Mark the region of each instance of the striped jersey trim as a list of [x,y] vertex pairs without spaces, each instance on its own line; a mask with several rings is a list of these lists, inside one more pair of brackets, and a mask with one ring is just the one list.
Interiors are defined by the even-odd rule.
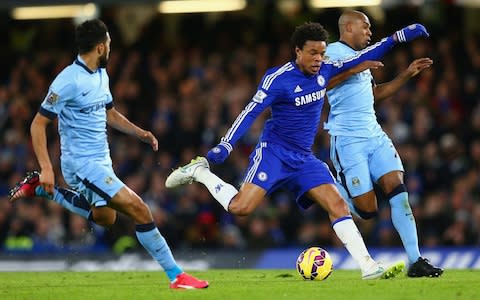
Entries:
[[256,107],[257,103],[252,101],[245,108],[239,115],[225,135],[225,136],[221,138],[221,142],[224,142],[229,143],[232,138],[232,137],[242,122],[248,114],[250,112]]
[[256,149],[254,159],[253,157],[253,162],[254,162],[251,168],[249,169],[244,181],[246,183],[251,183],[255,174],[257,173],[258,167],[262,159],[263,155],[263,148],[266,148],[267,144],[266,142],[260,142],[260,147]]
[[225,147],[229,154],[233,149],[233,148],[231,144],[230,143],[221,141],[220,144],[221,145]]
[[367,52],[371,51],[371,50],[381,46],[387,39],[388,38],[383,38],[382,40],[360,51],[358,51],[355,55],[344,60],[325,60],[324,63],[331,64],[332,64],[335,66],[340,66],[347,62],[349,62],[356,59],[363,54]]
[[273,73],[266,76],[262,86],[263,89],[268,90],[275,78],[287,71],[290,71],[294,69],[294,68],[291,62],[288,62]]
[[405,34],[403,30],[400,30],[396,32],[398,40],[401,42],[406,42],[406,38]]

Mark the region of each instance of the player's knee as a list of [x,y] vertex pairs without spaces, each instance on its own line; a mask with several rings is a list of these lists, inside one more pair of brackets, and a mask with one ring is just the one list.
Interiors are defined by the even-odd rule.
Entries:
[[355,210],[360,218],[366,220],[374,218],[378,215],[378,211],[376,210],[372,211],[368,211],[361,209],[354,205]]
[[104,227],[108,227],[112,226],[115,223],[116,219],[116,214],[113,214],[113,215],[94,218],[94,222],[99,225]]
[[391,199],[397,195],[402,193],[406,193],[407,191],[406,185],[402,183],[401,183],[397,185],[386,195],[387,199]]
[[97,224],[104,227],[109,227],[113,225],[115,223],[116,219],[116,211],[108,207],[103,207],[99,208],[94,208],[91,215],[90,214],[89,219],[93,221]]
[[152,217],[150,210],[148,206],[140,197],[136,195],[132,195],[122,202],[120,209],[130,217],[138,224],[142,224],[151,222],[153,218]]

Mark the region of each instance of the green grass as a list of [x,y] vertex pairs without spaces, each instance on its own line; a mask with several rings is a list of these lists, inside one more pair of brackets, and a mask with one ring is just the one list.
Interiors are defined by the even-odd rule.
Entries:
[[303,281],[294,270],[241,270],[214,270],[191,273],[210,282],[210,288],[202,290],[169,290],[165,274],[158,272],[0,272],[0,299],[80,299],[84,300],[103,299],[115,300],[120,299],[213,299],[225,300],[238,299],[244,300],[269,299],[328,299],[383,299],[420,299],[424,300],[459,299],[480,299],[480,270],[447,270],[441,278],[407,278],[403,275],[390,280],[378,280],[368,281],[360,280],[360,271],[335,270],[326,281]]

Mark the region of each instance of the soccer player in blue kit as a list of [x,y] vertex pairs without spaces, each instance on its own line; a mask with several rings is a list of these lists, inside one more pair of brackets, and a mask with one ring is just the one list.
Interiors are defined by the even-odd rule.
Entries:
[[[403,180],[404,169],[400,158],[392,142],[377,121],[373,103],[391,96],[411,78],[433,63],[429,58],[420,58],[411,63],[408,69],[401,73],[393,80],[376,86],[372,76],[368,69],[351,76],[327,92],[330,109],[328,120],[323,128],[331,135],[330,156],[337,173],[337,177],[341,185],[337,187],[349,205],[351,211],[363,219],[369,219],[377,216],[377,201],[373,183],[377,183],[382,189],[391,206],[391,216],[393,224],[400,236],[408,257],[409,267],[407,274],[410,277],[437,277],[444,273],[442,269],[432,265],[420,255],[415,220],[408,199],[408,193]],[[355,56],[367,46],[371,35],[369,18],[362,12],[348,10],[341,15],[338,22],[340,34],[340,40],[327,46],[327,56],[334,60],[348,59]]]
[[[170,288],[179,289],[208,288],[208,282],[196,278],[184,272],[177,264],[166,241],[155,225],[149,208],[138,195],[121,181],[113,171],[107,136],[107,124],[120,131],[137,137],[142,141],[151,145],[154,151],[158,151],[158,141],[152,133],[136,126],[115,109],[109,86],[109,78],[105,68],[109,57],[111,40],[106,25],[99,19],[82,22],[76,29],[76,42],[78,49],[78,55],[74,62],[59,73],[50,86],[49,91],[31,125],[32,144],[41,170],[30,173],[11,190],[9,194],[11,203],[22,198],[43,197],[56,202],[72,212],[94,221],[99,225],[108,226],[114,224],[117,210],[132,218],[136,225],[136,235],[140,243],[165,271],[170,281]],[[64,179],[72,189],[61,188],[54,185],[54,174],[47,147],[46,127],[57,117],[61,146],[61,166]]]
[[[392,277],[403,269],[404,262],[387,268],[372,259],[345,203],[334,184],[334,179],[326,164],[314,156],[311,149],[317,130],[328,82],[331,77],[366,60],[374,60],[380,58],[398,42],[405,42],[428,34],[422,25],[407,27],[363,51],[356,57],[349,60],[333,62],[324,61],[328,35],[327,31],[318,23],[306,23],[296,28],[291,38],[296,58],[281,66],[272,68],[267,71],[260,83],[257,92],[239,115],[218,145],[210,150],[207,155],[208,160],[203,157],[197,157],[188,164],[173,171],[167,178],[165,187],[170,188],[195,181],[204,184],[216,200],[229,212],[236,215],[249,215],[265,196],[282,185],[297,195],[297,204],[306,209],[314,203],[320,204],[328,213],[334,230],[349,252],[359,265],[364,279],[387,278]],[[233,146],[248,129],[259,114],[269,107],[271,108],[271,117],[265,124],[262,136],[255,149],[250,156],[250,162],[240,191],[224,181],[210,171],[208,161],[217,164],[223,162],[233,150]]]

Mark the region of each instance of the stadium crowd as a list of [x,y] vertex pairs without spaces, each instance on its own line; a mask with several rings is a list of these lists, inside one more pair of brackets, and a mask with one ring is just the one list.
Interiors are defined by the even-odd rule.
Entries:
[[[236,217],[226,213],[202,185],[196,184],[168,191],[163,184],[171,170],[198,155],[203,155],[216,143],[256,91],[256,84],[267,68],[282,63],[290,58],[290,45],[284,42],[297,23],[305,21],[301,17],[291,18],[274,14],[260,21],[242,14],[229,14],[212,22],[197,16],[186,17],[178,25],[176,39],[162,31],[165,26],[161,17],[155,17],[145,26],[134,43],[127,43],[112,12],[100,17],[108,24],[112,38],[112,50],[108,68],[115,107],[137,124],[152,131],[159,140],[159,152],[152,152],[148,145],[109,128],[113,165],[117,175],[146,201],[152,210],[156,224],[173,249],[208,248],[248,249],[305,245],[339,245],[326,214],[317,206],[301,212],[290,194],[282,191],[271,195],[250,217]],[[443,24],[425,22],[432,37],[395,48],[383,61],[386,66],[373,72],[377,83],[388,81],[407,67],[413,58],[432,57],[434,65],[414,78],[394,96],[377,106],[377,117],[394,142],[404,163],[410,200],[416,218],[421,247],[480,245],[480,38],[472,34],[458,34],[458,28],[448,28]],[[8,191],[26,172],[38,169],[30,140],[29,126],[55,75],[74,59],[71,21],[25,22],[6,26],[8,47],[2,47],[2,65],[0,88],[0,252],[31,251],[38,253],[100,251],[112,249],[117,254],[137,247],[133,223],[120,214],[114,227],[105,229],[68,212],[53,202],[42,199],[21,200],[12,205],[8,201]],[[247,156],[257,140],[263,122],[259,119],[237,145],[225,164],[210,167],[226,181],[240,184],[248,162]],[[400,246],[401,242],[391,222],[389,204],[379,200],[379,217],[371,221],[356,221],[368,246]],[[403,26],[422,20],[412,12],[412,16],[387,17],[388,23],[376,24],[372,18],[375,35],[373,41]],[[59,142],[55,128],[50,128],[49,147],[59,186],[63,184],[59,163]],[[335,41],[338,11],[328,10],[308,17],[325,25]],[[314,151],[322,160],[329,161],[328,135],[320,129]],[[192,27],[202,33],[192,35]],[[258,119],[268,118],[267,112]]]

